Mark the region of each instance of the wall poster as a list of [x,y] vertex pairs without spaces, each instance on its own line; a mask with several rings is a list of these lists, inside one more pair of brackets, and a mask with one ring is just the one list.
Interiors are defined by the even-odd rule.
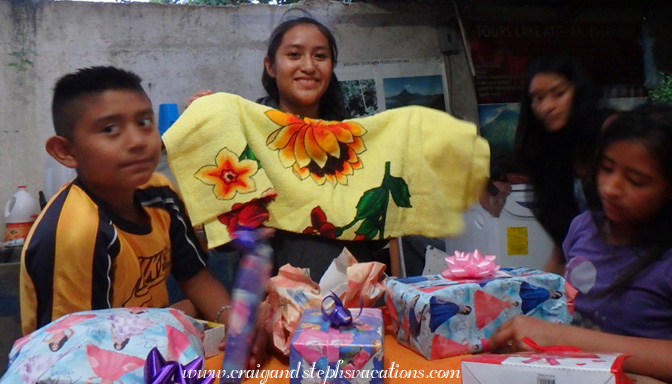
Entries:
[[346,101],[346,107],[353,117],[360,117],[374,114],[389,109],[410,105],[420,105],[437,109],[447,111],[448,97],[444,63],[442,58],[430,58],[426,59],[385,59],[339,63],[335,71],[339,79]]
[[564,53],[577,59],[588,72],[607,98],[637,98],[645,95],[644,82],[643,53],[638,41],[642,25],[636,24],[592,23],[572,24],[510,23],[465,23],[465,32],[475,76],[475,84],[479,115],[479,126],[482,134],[491,144],[493,166],[510,160],[524,82],[524,76],[532,60],[547,52]]

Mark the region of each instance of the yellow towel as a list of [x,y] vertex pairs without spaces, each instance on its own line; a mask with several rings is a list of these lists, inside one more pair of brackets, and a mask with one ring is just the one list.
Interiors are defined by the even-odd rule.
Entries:
[[371,116],[346,120],[342,122],[304,119],[252,102],[232,94],[219,93],[197,99],[163,136],[170,166],[194,224],[203,224],[210,248],[230,242],[230,230],[236,222],[247,225],[258,225],[346,240],[378,239],[412,235],[440,238],[460,234],[464,228],[460,213],[476,201],[489,176],[489,148],[486,140],[478,136],[475,125],[455,118],[444,112],[418,106],[393,109]]

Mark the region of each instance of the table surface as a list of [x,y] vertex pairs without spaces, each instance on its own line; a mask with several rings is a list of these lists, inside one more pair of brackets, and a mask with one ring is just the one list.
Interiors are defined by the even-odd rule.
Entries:
[[[423,371],[425,375],[434,370],[441,371],[443,378],[417,378],[413,379],[398,377],[384,378],[383,384],[461,384],[461,371],[460,366],[462,360],[473,355],[464,355],[429,361],[414,351],[398,343],[393,335],[387,331],[384,340],[384,364],[383,369],[389,369],[393,362],[398,375],[403,371],[409,373]],[[262,378],[251,378],[244,380],[242,384],[289,384],[288,371],[288,363],[285,357],[271,356],[268,360],[260,369],[265,370],[277,370],[282,371],[282,378],[270,378],[266,380]],[[223,354],[219,354],[205,360],[205,370],[220,370],[223,359]],[[638,375],[628,374],[635,384],[666,384],[653,378]]]
[[[460,369],[460,361],[470,355],[459,356],[430,361],[417,353],[398,343],[391,333],[386,333],[384,340],[384,364],[383,369],[389,370],[393,363],[397,377],[386,378],[383,382],[387,384],[421,384],[428,383],[461,384]],[[278,356],[273,356],[259,369],[264,370],[283,370],[282,378],[268,379],[266,383],[279,384],[289,384],[289,378],[287,378],[288,363],[286,359]],[[413,379],[398,377],[404,374],[418,373],[422,370],[428,377],[430,370],[441,370],[440,374],[448,377],[441,379],[419,378]],[[224,354],[218,354],[206,360],[205,368],[209,370],[220,370]],[[242,382],[246,384],[264,384],[264,380],[260,378],[250,378]],[[452,373],[453,377],[449,378]]]

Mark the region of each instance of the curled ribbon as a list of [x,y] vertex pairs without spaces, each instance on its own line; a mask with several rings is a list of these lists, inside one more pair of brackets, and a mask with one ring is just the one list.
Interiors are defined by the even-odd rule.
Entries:
[[492,276],[499,270],[500,266],[495,261],[496,255],[482,255],[477,249],[472,253],[456,251],[454,255],[446,257],[447,267],[441,274],[444,278],[451,279],[460,279],[469,278],[478,279]]
[[[343,303],[339,297],[332,291],[331,294],[326,296],[322,301],[321,310],[323,319],[330,322],[333,327],[338,327],[351,324],[353,320],[353,318],[350,310],[344,307]],[[361,315],[363,305],[362,303],[358,316]]]
[[212,372],[206,377],[198,376],[202,372],[203,363],[203,359],[200,357],[183,366],[175,361],[166,362],[161,354],[155,346],[148,354],[144,368],[145,384],[212,384],[215,379],[214,372]]
[[529,346],[534,349],[540,352],[584,352],[580,348],[572,346],[557,346],[543,347],[539,345],[530,338],[528,337],[523,337],[522,341]]

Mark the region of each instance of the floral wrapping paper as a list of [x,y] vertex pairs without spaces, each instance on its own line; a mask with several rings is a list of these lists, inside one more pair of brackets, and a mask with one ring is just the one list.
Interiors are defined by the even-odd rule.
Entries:
[[[308,309],[304,311],[300,324],[291,342],[289,358],[289,370],[297,373],[290,375],[290,384],[355,384],[382,384],[382,378],[369,374],[374,370],[380,372],[383,367],[383,350],[384,328],[381,310],[376,308],[364,308],[358,318],[359,308],[350,308],[355,319],[350,325],[336,328],[330,325],[328,321],[323,319],[321,309]],[[326,373],[321,378],[315,373],[320,370]]]
[[434,109],[412,106],[393,109],[371,116],[340,121],[304,119],[253,102],[232,94],[217,93],[195,100],[162,137],[167,151],[168,161],[193,223],[204,225],[210,249],[228,242],[237,225],[256,227],[262,225],[294,232],[345,240],[383,239],[405,235],[424,235],[430,237],[445,237],[461,233],[464,227],[461,213],[477,200],[489,177],[489,147],[486,140],[479,136],[475,125]]
[[79,312],[64,316],[17,340],[10,351],[8,369],[0,380],[1,384],[92,383],[104,383],[145,384],[144,372],[145,360],[154,346],[167,360],[185,364],[203,356],[203,326],[177,309],[125,308],[110,309]]
[[571,319],[565,293],[565,279],[559,275],[525,268],[502,268],[493,277],[481,279],[448,280],[437,274],[396,279],[388,279],[386,290],[386,304],[394,325],[398,341],[430,360],[489,350],[488,338],[499,326],[516,315],[523,314],[553,322],[569,323]]

